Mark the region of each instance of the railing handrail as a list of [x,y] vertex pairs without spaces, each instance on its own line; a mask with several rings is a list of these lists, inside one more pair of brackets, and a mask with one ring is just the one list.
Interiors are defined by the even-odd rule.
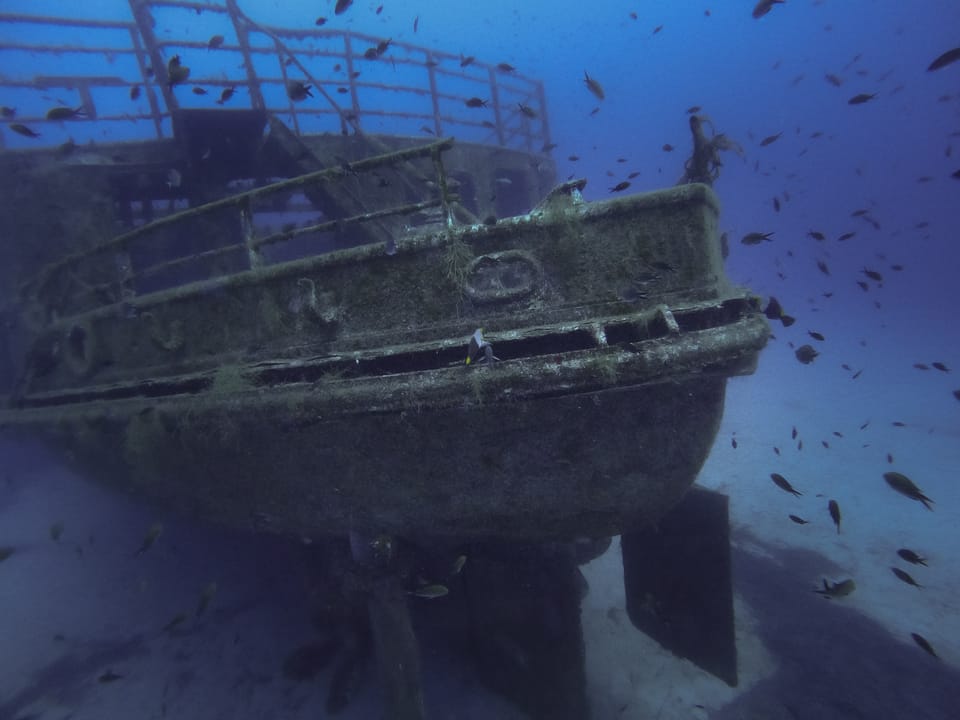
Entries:
[[[150,12],[155,6],[204,10],[227,16],[233,23],[238,40],[211,50],[242,54],[245,68],[237,79],[193,76],[181,84],[185,87],[247,87],[252,107],[292,116],[294,131],[300,134],[299,117],[339,116],[342,131],[346,115],[354,130],[359,130],[365,117],[392,117],[426,121],[429,133],[442,137],[450,124],[489,130],[487,142],[504,145],[519,137],[528,150],[537,150],[550,141],[542,82],[516,73],[499,72],[496,65],[474,59],[471,65],[478,73],[460,67],[457,54],[390,38],[390,47],[403,52],[377,59],[424,69],[424,85],[372,82],[354,77],[350,70],[340,79],[309,71],[299,58],[311,63],[318,58],[336,59],[353,69],[355,63],[370,62],[359,47],[373,47],[387,39],[362,32],[323,28],[285,28],[256,23],[243,14],[234,0],[225,0],[226,6],[183,0],[130,0],[134,18],[129,21],[97,20],[0,12],[0,23],[9,22],[129,31],[131,41],[128,47],[116,47],[117,42],[58,46],[18,42],[0,44],[0,51],[97,54],[133,56],[139,65],[139,77],[129,78],[103,71],[95,75],[43,77],[48,89],[80,89],[80,99],[90,121],[152,120],[157,138],[169,137],[173,130],[163,125],[180,105],[175,90],[167,86],[162,51],[169,49],[207,50],[206,42],[163,38],[153,34]],[[316,80],[317,90],[326,95],[331,109],[289,102],[279,106],[264,101],[259,88],[287,83],[286,60],[291,56],[304,74]],[[134,107],[129,112],[98,114],[93,93],[94,89],[141,86],[151,108],[147,114]],[[374,105],[365,107],[358,102],[358,91],[366,89],[386,90],[431,97],[431,112],[401,112]],[[476,95],[488,95],[493,120],[481,119],[475,110],[458,113],[447,109],[441,113],[441,102],[467,101],[470,96],[437,85],[440,78],[477,85]],[[287,47],[281,40],[302,40],[343,38],[343,49]],[[516,103],[501,107],[501,96],[508,96],[536,109],[540,121],[534,124],[510,111]],[[254,56],[276,55],[279,69],[276,75],[257,74],[250,59]],[[0,79],[0,87],[18,88],[35,87],[39,78]],[[344,107],[321,86],[346,88]],[[18,115],[17,123],[48,123],[44,116]],[[231,107],[242,100],[234,98]]]
[[[133,240],[161,228],[234,206],[249,209],[253,201],[271,194],[304,186],[314,182],[367,171],[417,158],[431,157],[438,171],[440,196],[435,200],[392,207],[317,224],[294,232],[279,233],[262,238],[250,238],[216,250],[221,252],[246,248],[249,252],[258,253],[261,247],[307,232],[315,232],[434,207],[448,208],[450,200],[446,190],[445,176],[440,155],[454,145],[454,138],[444,138],[431,143],[373,156],[293,177],[241,192],[163,217],[85,249],[63,257],[44,266],[39,273],[21,284],[21,297],[40,296],[51,280],[59,277],[58,273],[78,264],[84,260],[111,251],[126,251]],[[138,276],[156,272],[156,267],[150,266],[108,285],[122,285]],[[177,264],[209,253],[209,250],[176,259]],[[173,264],[165,261],[155,266]]]

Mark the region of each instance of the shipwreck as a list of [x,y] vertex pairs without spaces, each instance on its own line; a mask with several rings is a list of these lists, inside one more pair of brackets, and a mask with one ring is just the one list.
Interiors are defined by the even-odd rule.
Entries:
[[[501,632],[527,656],[520,666],[485,679],[537,717],[587,717],[575,565],[606,546],[602,539],[622,535],[628,596],[659,598],[627,609],[636,625],[733,684],[737,680],[724,497],[690,490],[720,427],[727,378],[751,373],[770,332],[757,298],[725,277],[716,197],[708,184],[693,183],[591,203],[582,199],[583,180],[556,182],[545,97],[541,83],[479,62],[465,69],[453,54],[394,41],[376,54],[384,39],[332,30],[268,28],[249,19],[233,0],[224,4],[132,0],[129,23],[0,15],[0,22],[93,28],[133,38],[124,54],[128,75],[22,78],[17,88],[57,88],[85,113],[59,126],[110,128],[127,121],[152,138],[9,148],[0,155],[0,173],[19,182],[0,198],[7,229],[0,426],[3,433],[40,437],[95,481],[210,521],[330,543],[358,566],[391,717],[425,718],[409,603],[418,591],[403,563],[446,562],[464,553],[456,578],[477,637],[476,652],[496,663],[504,645],[485,640]],[[226,41],[209,50],[203,42],[160,38],[158,14],[200,7],[223,24]],[[520,563],[535,594],[525,600],[493,595],[477,577],[500,578]],[[533,621],[547,602],[559,603],[567,634],[545,648]],[[676,559],[683,546],[702,593],[672,596]],[[241,74],[231,77],[179,70],[201,49]],[[403,68],[403,87],[392,86],[367,68],[388,59]],[[422,109],[375,104],[386,94],[412,89]],[[54,137],[56,124],[21,111],[17,122]],[[198,105],[196,89],[229,90],[229,103]],[[464,99],[481,94],[494,100],[479,114],[464,112]],[[115,111],[111,98],[137,95],[139,110]],[[289,89],[309,86],[318,97],[303,102]],[[703,633],[721,638],[705,649]]]

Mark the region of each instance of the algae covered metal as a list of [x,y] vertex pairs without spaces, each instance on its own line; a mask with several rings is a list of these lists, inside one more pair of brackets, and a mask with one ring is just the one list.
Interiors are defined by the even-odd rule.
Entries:
[[[692,185],[594,203],[583,202],[573,182],[559,187],[530,213],[491,224],[454,225],[401,237],[394,247],[364,245],[132,297],[54,319],[34,338],[14,409],[3,413],[4,424],[38,429],[109,483],[227,523],[307,534],[348,532],[535,538],[608,535],[657,518],[681,498],[705,459],[720,421],[726,377],[751,371],[769,332],[754,297],[729,285],[723,273],[715,197],[707,186]],[[497,361],[466,365],[468,339],[481,326]],[[53,267],[36,284],[40,298]]]

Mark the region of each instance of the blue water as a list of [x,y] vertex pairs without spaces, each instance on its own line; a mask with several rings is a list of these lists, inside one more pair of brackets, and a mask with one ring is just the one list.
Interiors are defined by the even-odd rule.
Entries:
[[[618,546],[585,569],[591,588],[582,605],[589,689],[594,718],[948,718],[957,706],[960,657],[960,540],[956,534],[960,441],[960,336],[955,330],[960,252],[956,246],[960,154],[960,63],[927,73],[931,60],[959,43],[960,3],[946,1],[788,0],[755,21],[750,0],[710,2],[383,2],[357,2],[339,17],[331,4],[240,0],[251,18],[270,25],[311,27],[321,14],[335,27],[509,64],[544,84],[558,178],[586,177],[586,198],[598,200],[634,171],[630,193],[670,186],[681,176],[690,145],[687,109],[695,106],[745,152],[727,152],[716,189],[723,207],[721,226],[731,242],[727,273],[762,296],[776,296],[797,322],[790,329],[779,325],[755,375],[730,381],[726,418],[699,482],[731,495],[741,686],[733,691],[624,625]],[[233,717],[323,717],[325,675],[314,685],[284,683],[278,668],[309,626],[310,578],[302,548],[288,540],[251,538],[169,517],[155,551],[133,563],[129,553],[155,518],[151,508],[104,493],[73,475],[38,446],[0,446],[0,544],[19,548],[0,568],[0,710],[13,718]],[[446,656],[443,642],[429,642],[424,657],[432,718],[522,717]],[[0,48],[0,75],[7,80],[85,71],[139,81],[129,60],[66,52],[59,60]],[[1,129],[6,148],[150,138],[152,124],[41,123],[36,141]],[[126,1],[2,0],[0,12],[130,19]],[[203,42],[223,29],[210,13],[159,10],[158,34]],[[53,104],[79,105],[77,94],[22,88],[0,98],[20,116],[42,115]],[[0,22],[0,42],[76,45],[82,37],[35,25]],[[219,589],[210,614],[172,635],[158,629],[195,601],[211,579]],[[891,468],[907,474],[935,501],[934,513],[892,492],[881,478]],[[236,77],[236,66],[216,68],[218,53],[195,49],[183,56],[197,75]],[[857,591],[851,597],[827,602],[810,592],[823,579],[857,578]],[[380,718],[375,681],[341,716]],[[99,112],[128,112],[127,87],[97,97]],[[929,567],[906,566],[894,553],[905,545],[928,557]],[[769,482],[771,471],[786,475],[805,495],[794,499]],[[836,533],[825,508],[830,497],[843,508],[843,534]],[[793,349],[809,342],[821,353],[811,365],[797,363]],[[906,568],[924,587],[910,588],[892,575],[890,565]],[[941,659],[930,658],[910,640],[912,631],[927,637]],[[747,246],[739,240],[749,232],[774,233],[770,242]],[[600,101],[583,85],[584,71],[604,86]],[[49,540],[48,526],[61,519],[66,530],[59,544]],[[186,104],[213,106],[214,92],[203,98],[180,94]],[[95,682],[109,668],[126,676],[112,684]],[[876,95],[863,105],[847,103],[860,92]],[[943,362],[949,371],[914,367]],[[381,123],[377,130],[417,132]],[[798,527],[788,513],[811,520]],[[125,45],[122,33],[103,40]]]

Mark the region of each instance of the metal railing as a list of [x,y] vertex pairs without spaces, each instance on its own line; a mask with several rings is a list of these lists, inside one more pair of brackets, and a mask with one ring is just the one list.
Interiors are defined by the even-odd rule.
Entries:
[[[263,248],[304,235],[343,231],[357,225],[438,208],[449,224],[453,222],[455,196],[449,192],[442,154],[453,146],[453,139],[441,140],[320,170],[242,192],[166,216],[46,265],[40,273],[21,285],[20,298],[42,308],[43,323],[74,316],[100,307],[126,302],[143,293],[137,293],[137,282],[159,273],[182,270],[185,265],[203,263],[231,254],[240,258],[226,273],[205,276],[199,283],[219,283],[231,275],[271,264],[263,255]],[[318,222],[259,237],[255,231],[254,218],[257,203],[277,194],[284,195],[293,190],[304,190],[315,184],[340,181],[345,178],[410,161],[429,158],[436,174],[436,193],[426,200],[378,209],[351,216]],[[234,212],[243,231],[237,236],[223,235],[228,241],[218,247],[137,266],[131,251],[136,242],[153,243],[164,230],[173,227],[182,229],[187,223],[218,217],[220,211]],[[172,286],[191,284],[185,280]]]
[[[129,0],[132,21],[115,21],[0,13],[0,24],[45,31],[58,41],[45,43],[7,40],[0,43],[0,60],[11,55],[25,62],[3,63],[8,67],[45,69],[31,77],[0,75],[0,93],[23,100],[24,109],[5,121],[18,123],[41,135],[32,142],[51,145],[68,138],[67,124],[125,122],[122,140],[172,136],[171,111],[181,107],[250,107],[269,111],[287,122],[297,133],[367,131],[401,135],[427,134],[440,137],[456,133],[459,139],[499,145],[536,152],[551,142],[543,84],[502,65],[495,65],[427,47],[361,33],[316,28],[296,29],[265,26],[250,19],[234,0],[220,4],[179,0]],[[206,23],[218,30],[211,42],[168,37],[159,30],[158,13],[171,23],[178,13],[209,13]],[[82,117],[50,120],[45,115],[51,104],[82,108]],[[181,82],[170,83],[166,67],[175,54],[192,73]],[[317,96],[298,103],[286,92],[290,81],[311,85]],[[81,55],[92,69],[86,74],[60,72],[72,54]]]

